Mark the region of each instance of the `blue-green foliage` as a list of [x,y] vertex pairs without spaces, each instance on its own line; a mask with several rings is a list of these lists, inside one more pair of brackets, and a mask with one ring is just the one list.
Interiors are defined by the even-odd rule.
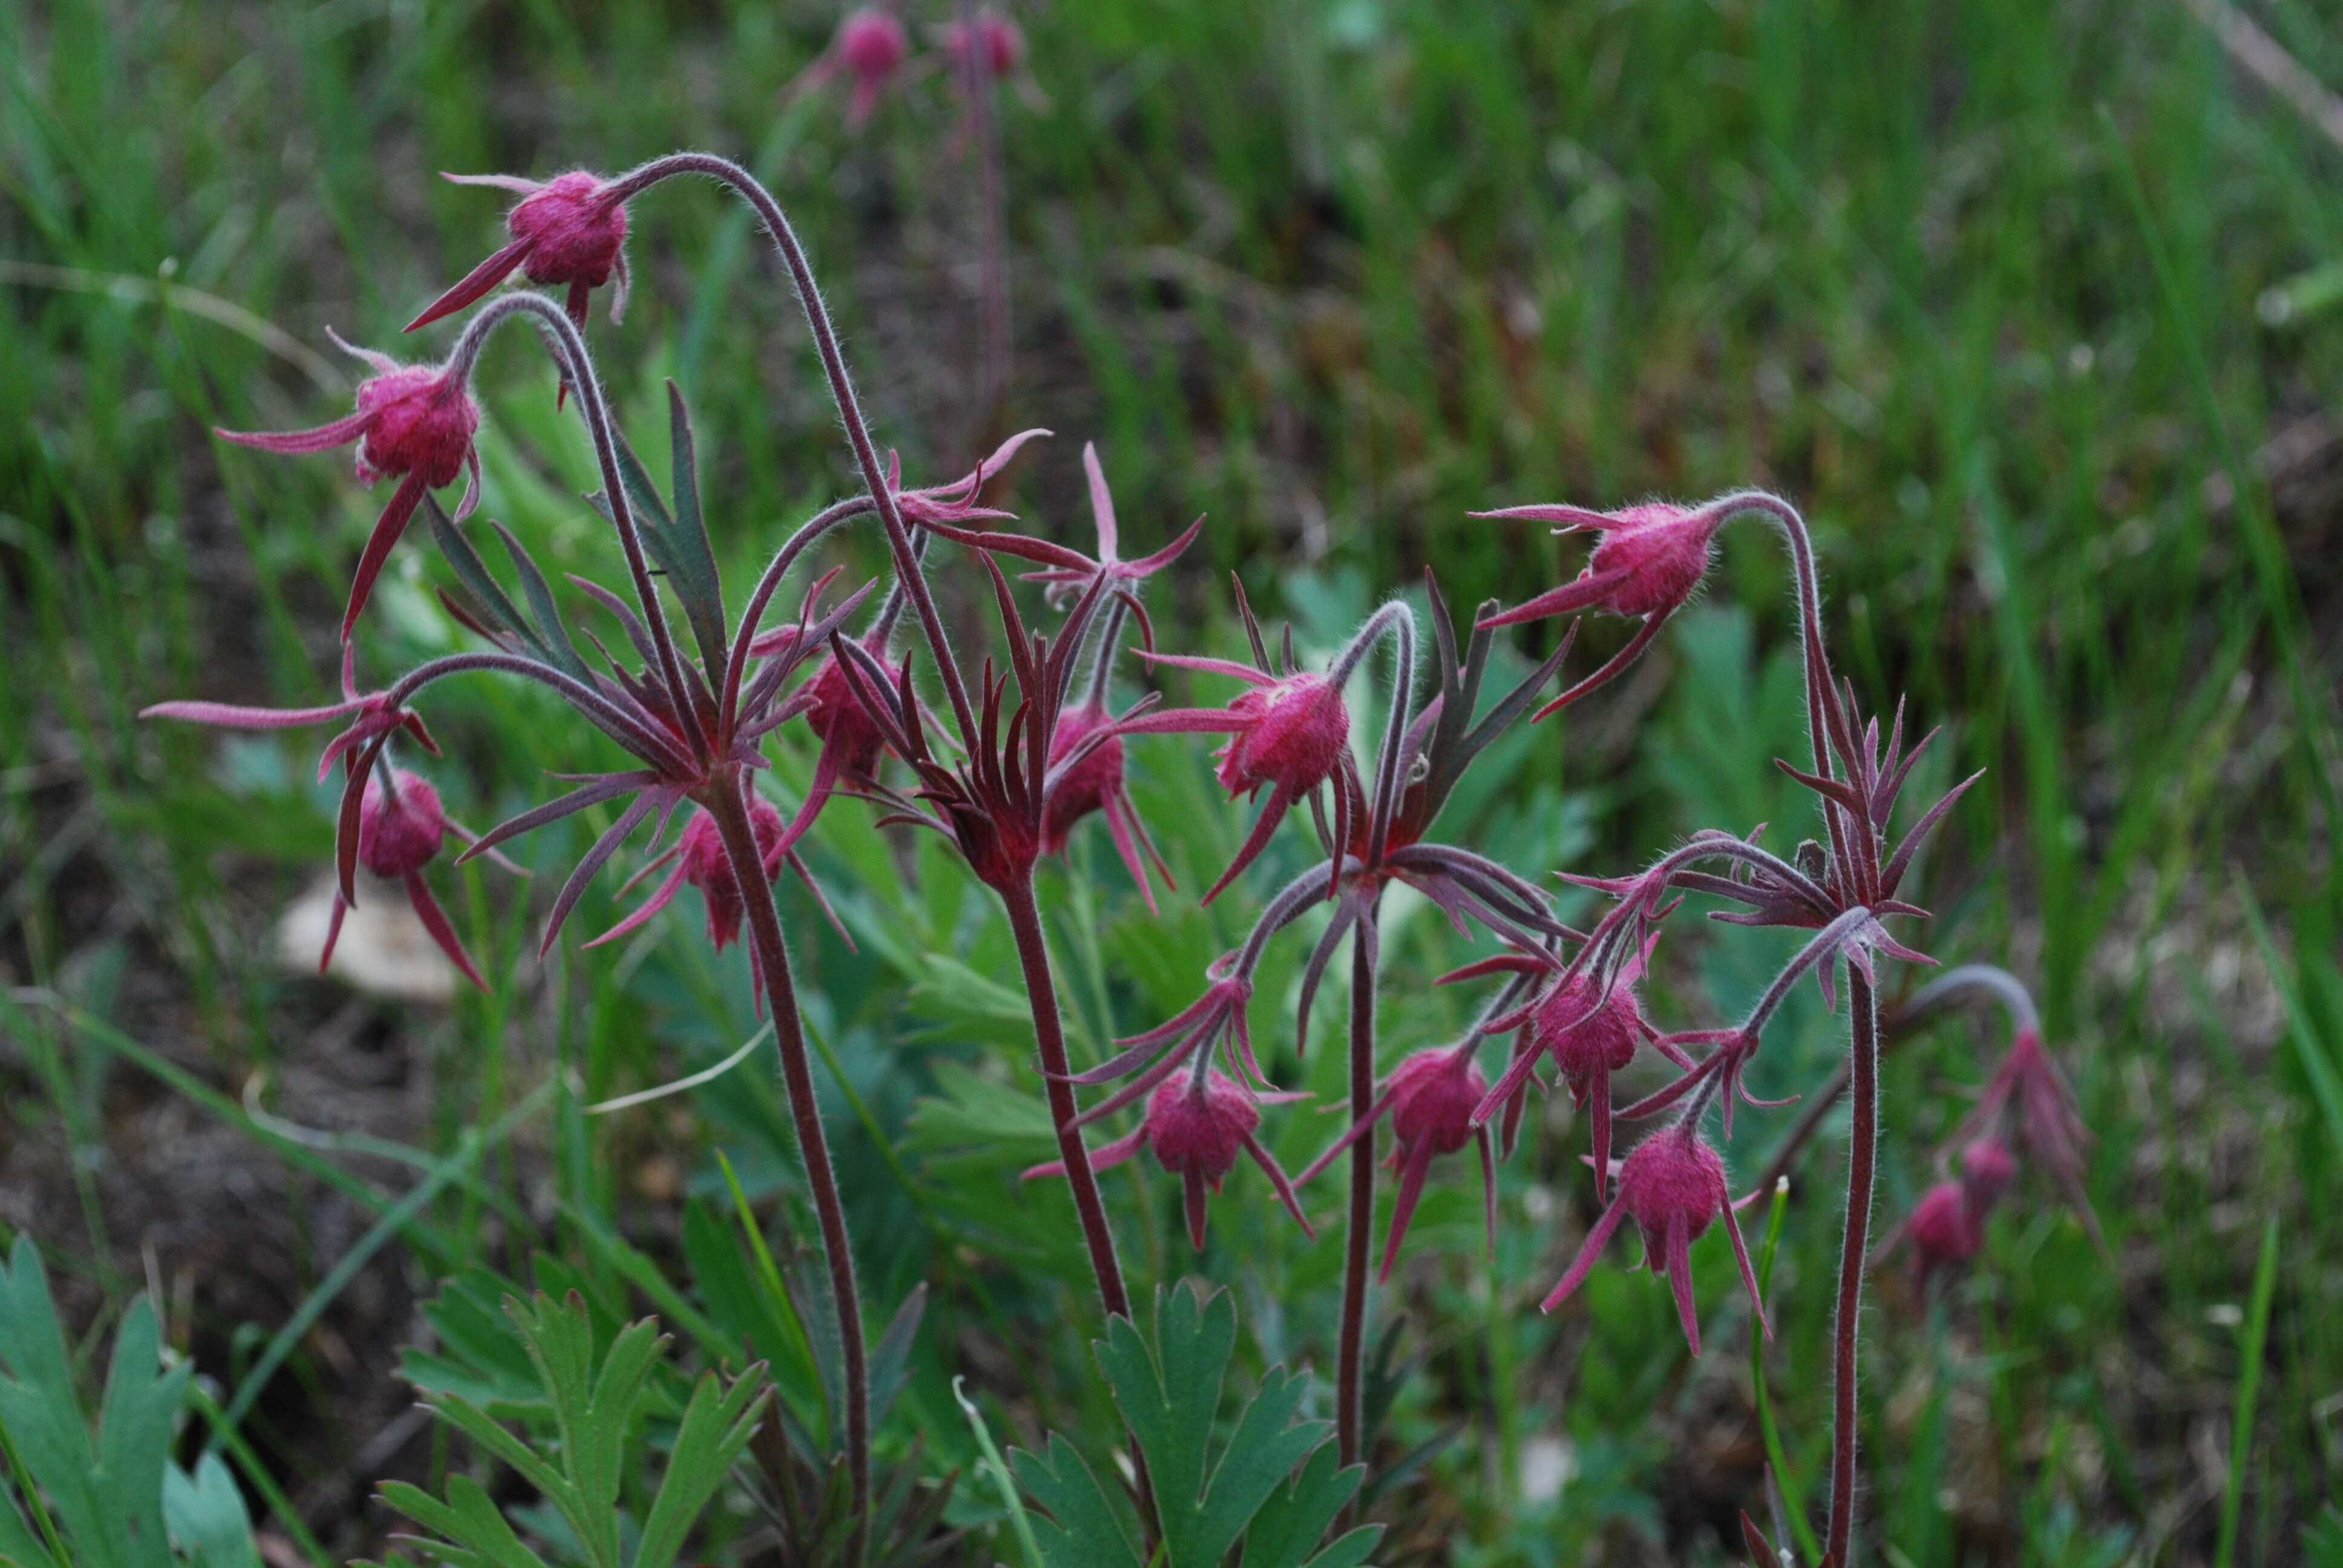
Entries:
[[251,1523],[238,1489],[217,1454],[205,1452],[191,1475],[170,1459],[172,1445],[192,1366],[163,1363],[156,1311],[143,1294],[131,1304],[118,1329],[95,1433],[82,1411],[75,1373],[38,1251],[28,1237],[19,1237],[9,1265],[0,1266],[0,1427],[10,1462],[0,1475],[0,1565],[25,1568],[259,1568]]
[[[1382,1535],[1380,1525],[1350,1530],[1321,1551],[1318,1544],[1364,1475],[1362,1467],[1338,1468],[1328,1422],[1295,1420],[1309,1388],[1309,1376],[1272,1367],[1224,1436],[1215,1442],[1222,1387],[1235,1343],[1236,1313],[1229,1292],[1215,1291],[1205,1300],[1183,1285],[1157,1291],[1154,1334],[1145,1337],[1129,1319],[1111,1318],[1099,1362],[1147,1466],[1162,1526],[1161,1558],[1164,1568],[1217,1568],[1242,1538],[1242,1568],[1357,1568]],[[1121,1509],[1101,1490],[1093,1472],[1069,1441],[1053,1433],[1040,1456],[1020,1450],[1011,1458],[1017,1479],[1047,1516],[1035,1529],[1048,1568],[1140,1568],[1142,1561]]]

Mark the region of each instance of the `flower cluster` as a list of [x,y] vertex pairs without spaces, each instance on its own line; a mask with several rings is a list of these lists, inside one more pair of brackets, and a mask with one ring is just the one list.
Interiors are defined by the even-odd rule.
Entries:
[[[1490,601],[1459,625],[1427,572],[1426,616],[1394,598],[1321,661],[1272,644],[1239,593],[1249,659],[1159,650],[1144,593],[1199,535],[1202,519],[1130,560],[1099,455],[1084,447],[1095,545],[1091,554],[1021,529],[985,497],[1037,430],[1011,437],[958,481],[913,487],[871,438],[806,256],[773,196],[737,165],[686,152],[618,176],[466,176],[518,193],[502,245],[415,317],[417,328],[477,306],[445,360],[408,367],[371,353],[355,414],[307,431],[227,438],[283,454],[356,443],[359,479],[400,481],[357,564],[344,625],[343,700],[290,711],[171,701],[150,715],[251,729],[334,723],[319,772],[343,771],[334,930],[357,895],[357,869],[398,884],[452,961],[485,987],[423,878],[451,834],[471,857],[592,807],[616,813],[551,898],[542,940],[549,946],[595,878],[648,828],[638,882],[665,876],[589,949],[645,928],[688,887],[699,892],[711,946],[748,948],[760,1007],[769,1005],[830,1277],[850,1385],[842,1442],[858,1506],[869,1502],[868,1388],[851,1247],[812,1089],[774,884],[786,869],[820,896],[799,846],[840,799],[875,804],[880,823],[933,831],[997,899],[1015,940],[1059,1158],[1025,1172],[1067,1181],[1104,1310],[1128,1313],[1131,1298],[1095,1172],[1145,1152],[1180,1181],[1190,1242],[1205,1247],[1207,1207],[1245,1155],[1305,1234],[1317,1230],[1301,1192],[1342,1163],[1351,1181],[1336,1420],[1346,1463],[1361,1457],[1362,1352],[1380,1130],[1398,1179],[1376,1277],[1384,1281],[1443,1163],[1474,1149],[1491,1241],[1499,1221],[1497,1161],[1516,1152],[1531,1089],[1562,1088],[1586,1116],[1594,1220],[1543,1305],[1560,1308],[1630,1218],[1697,1354],[1691,1248],[1722,1221],[1758,1326],[1767,1325],[1722,1150],[1749,1094],[1745,1075],[1785,999],[1807,979],[1846,1020],[1851,1161],[1835,1376],[1849,1390],[1878,1129],[1876,1070],[1888,964],[1932,961],[1893,932],[1926,914],[1903,895],[1916,849],[1968,786],[1964,781],[1896,830],[1898,799],[1927,743],[1865,714],[1829,664],[1810,536],[1795,508],[1758,491],[1606,512],[1540,505],[1480,514],[1598,535],[1582,574],[1512,608]],[[1624,876],[1512,867],[1440,831],[1456,784],[1500,736],[1585,698],[1624,673],[1702,585],[1718,531],[1741,518],[1768,521],[1790,548],[1812,754],[1780,765],[1813,795],[1816,835],[1784,857],[1749,833],[1706,828]],[[864,486],[791,531],[744,596],[728,596],[708,534],[689,417],[670,387],[671,472],[663,491],[616,428],[585,337],[591,291],[612,285],[614,322],[626,295],[630,206],[678,175],[717,179],[749,201],[792,283]],[[1202,904],[1227,894],[1292,825],[1302,855],[1189,1005],[1079,1073],[1069,1060],[1035,874],[1096,817],[1151,911],[1174,884],[1128,785],[1146,749],[1174,735],[1213,735],[1220,786],[1261,806]],[[627,582],[573,581],[603,628],[586,657],[546,574],[501,527],[499,573],[459,525],[478,501],[473,367],[502,326],[526,319],[591,438],[600,487],[588,498],[619,545]],[[393,747],[437,750],[412,703],[441,679],[477,673],[531,682],[565,700],[629,759],[475,837],[447,819],[435,786],[397,762]],[[1957,1172],[1927,1194],[1902,1231],[1927,1271],[1973,1256],[2022,1149],[2081,1205],[2083,1131],[2029,1011],[1961,1139]],[[1322,910],[1299,982],[1293,1053],[1309,1050],[1315,996],[1346,940],[1351,959],[1347,1126],[1292,1181],[1263,1140],[1263,1108],[1285,1103],[1247,1019],[1268,947]],[[1484,954],[1443,979],[1493,987],[1461,1039],[1382,1056],[1376,1026],[1385,893],[1419,892]],[[1662,1028],[1646,996],[1661,932],[1690,905],[1725,925],[1789,928],[1802,942],[1745,1016],[1716,1027]],[[356,689],[352,641],[376,577],[419,515],[455,581],[444,602],[477,645],[428,661],[374,694]],[[908,65],[909,35],[889,11],[852,14],[803,85],[850,78],[858,121]],[[835,594],[836,572],[780,594],[823,538],[869,518],[886,539],[885,578]],[[999,621],[984,658],[958,648],[930,581],[936,557],[968,560]],[[1024,41],[1006,17],[980,10],[940,40],[962,74],[999,78],[1022,70]],[[1549,656],[1501,693],[1483,692],[1501,628],[1550,616],[1573,618]],[[1240,682],[1220,706],[1160,707],[1152,691],[1117,705],[1127,637],[1151,676]],[[769,742],[800,725],[815,761],[794,806],[768,799]],[[1624,647],[1555,694],[1587,614],[1634,620]],[[1834,1435],[1833,1541],[1845,1552],[1855,1432],[1844,1418]],[[1596,895],[1591,921],[1566,923],[1548,870]],[[1640,1062],[1664,1081],[1622,1105],[1614,1085]],[[433,494],[468,469],[474,479],[451,518]],[[1091,1129],[1132,1111],[1138,1122],[1093,1150]],[[1925,1010],[1960,969],[1893,1017]],[[515,274],[551,295],[498,286]]]

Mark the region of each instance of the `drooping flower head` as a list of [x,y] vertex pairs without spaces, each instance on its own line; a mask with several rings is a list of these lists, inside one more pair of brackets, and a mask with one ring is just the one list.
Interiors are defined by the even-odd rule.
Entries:
[[451,183],[495,187],[520,193],[522,198],[506,216],[510,242],[491,255],[426,308],[405,328],[410,332],[467,307],[488,294],[516,269],[538,286],[567,288],[566,312],[582,330],[591,290],[617,279],[610,318],[621,320],[629,284],[624,248],[628,222],[621,186],[590,172],[571,170],[544,183],[502,175],[474,176],[443,175]]
[[850,13],[842,20],[830,45],[800,78],[799,88],[825,83],[845,74],[854,81],[846,119],[850,128],[858,128],[867,122],[880,96],[909,56],[909,43],[902,24],[887,10],[865,6]]
[[1279,677],[1222,659],[1154,655],[1157,662],[1236,677],[1252,686],[1223,709],[1169,709],[1143,714],[1122,724],[1122,733],[1221,732],[1231,738],[1216,753],[1219,780],[1232,797],[1271,789],[1269,800],[1234,859],[1202,900],[1208,905],[1262,850],[1291,806],[1332,776],[1348,754],[1349,718],[1339,688],[1328,676],[1305,672]]
[[971,25],[956,20],[944,30],[944,47],[955,64],[964,68],[972,55],[977,68],[993,79],[1003,79],[1020,71],[1026,57],[1026,40],[1017,23],[989,5],[977,11]]
[[1594,608],[1625,618],[1662,618],[1683,606],[1706,574],[1714,536],[1728,513],[1716,506],[1689,508],[1664,502],[1650,502],[1607,513],[1564,505],[1535,505],[1471,515],[1481,518],[1518,518],[1555,523],[1557,534],[1588,528],[1603,534],[1580,578],[1480,622],[1483,626],[1499,626]]
[[385,355],[351,347],[336,337],[336,343],[377,371],[357,388],[356,412],[327,425],[297,432],[243,432],[217,429],[216,435],[239,445],[279,454],[310,454],[357,442],[356,472],[360,483],[370,486],[387,476],[401,481],[375,525],[357,568],[341,631],[346,644],[392,547],[401,536],[427,490],[445,487],[469,467],[469,481],[455,515],[459,522],[477,506],[479,469],[474,444],[480,415],[463,376],[447,367],[402,365]]
[[1119,735],[1109,733],[1085,751],[1084,743],[1114,727],[1115,719],[1101,703],[1086,702],[1061,714],[1049,755],[1053,775],[1044,803],[1041,851],[1046,857],[1062,854],[1074,826],[1094,812],[1102,815],[1116,850],[1152,913],[1156,907],[1141,849],[1168,886],[1172,885],[1171,874],[1132,805],[1125,786],[1123,746]]
[[1477,1030],[1460,1046],[1430,1048],[1407,1056],[1386,1079],[1365,1112],[1296,1180],[1302,1185],[1330,1167],[1340,1153],[1371,1132],[1376,1121],[1390,1114],[1394,1143],[1386,1165],[1402,1172],[1379,1277],[1387,1282],[1400,1245],[1411,1223],[1433,1159],[1461,1151],[1468,1141],[1478,1142],[1483,1178],[1485,1216],[1492,1247],[1494,1240],[1494,1158],[1489,1131],[1473,1123],[1473,1112],[1488,1089],[1486,1080],[1473,1058],[1483,1034]]
[[[1101,1170],[1130,1160],[1144,1144],[1165,1170],[1182,1178],[1185,1211],[1192,1242],[1200,1251],[1204,1244],[1207,1191],[1217,1192],[1242,1151],[1262,1169],[1287,1209],[1308,1236],[1315,1235],[1301,1208],[1292,1182],[1255,1135],[1261,1119],[1255,1093],[1214,1069],[1202,1073],[1182,1073],[1161,1083],[1149,1098],[1141,1126],[1098,1151],[1092,1165]],[[1064,1174],[1063,1164],[1054,1161],[1028,1170],[1023,1178]],[[1301,1098],[1293,1095],[1270,1095],[1272,1101]]]
[[[809,829],[840,783],[856,783],[871,778],[886,745],[882,729],[866,707],[843,667],[833,658],[826,661],[784,709],[803,712],[808,726],[820,742],[813,776],[800,807],[779,839],[779,854],[787,855]],[[868,650],[875,665],[891,682],[902,675],[902,664],[887,660],[881,649]]]
[[[405,769],[385,769],[373,771],[366,779],[357,809],[357,859],[372,876],[403,884],[415,912],[435,941],[468,980],[485,992],[488,988],[420,873],[438,854],[450,831],[469,838],[447,820],[437,793],[429,782]],[[319,966],[322,974],[331,960],[350,903],[337,887]]]
[[2038,1025],[2022,1022],[2015,1032],[2010,1048],[1977,1104],[1962,1124],[1962,1132],[1999,1139],[2005,1130],[2013,1128],[2027,1156],[2046,1169],[2097,1246],[2104,1251],[2107,1246],[2087,1194],[2084,1154],[2091,1139],[2064,1074],[2046,1050]]
[[1578,1287],[1623,1220],[1633,1216],[1643,1236],[1645,1267],[1669,1277],[1683,1331],[1694,1355],[1699,1354],[1699,1335],[1689,1271],[1689,1246],[1721,1216],[1725,1221],[1755,1316],[1765,1326],[1765,1315],[1744,1238],[1735,1220],[1721,1158],[1688,1120],[1672,1124],[1640,1143],[1619,1166],[1618,1189],[1561,1281],[1541,1305],[1549,1312]]
[[[1518,1017],[1520,1035],[1514,1060],[1476,1112],[1484,1123],[1502,1105],[1506,1118],[1506,1145],[1509,1151],[1529,1082],[1541,1058],[1550,1058],[1577,1108],[1590,1111],[1591,1160],[1599,1178],[1610,1170],[1613,1115],[1610,1077],[1631,1063],[1641,1041],[1656,1038],[1642,1011],[1634,989],[1648,961],[1654,939],[1649,938],[1608,977],[1593,965],[1581,964],[1559,970],[1552,982]],[[1554,962],[1541,952],[1535,959]]]
[[[672,849],[652,859],[636,877],[636,880],[659,866],[672,864],[672,870],[648,899],[610,930],[587,942],[586,947],[600,946],[636,930],[669,903],[687,885],[700,891],[706,907],[707,930],[710,944],[719,952],[737,940],[746,906],[714,817],[695,810]],[[751,796],[749,810],[751,826],[768,879],[777,879],[787,858],[780,813],[762,797]]]

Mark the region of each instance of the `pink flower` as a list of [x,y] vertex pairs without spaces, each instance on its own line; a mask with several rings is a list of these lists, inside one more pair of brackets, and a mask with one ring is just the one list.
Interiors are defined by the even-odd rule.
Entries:
[[624,251],[628,217],[618,185],[586,171],[570,171],[541,183],[513,176],[442,175],[452,183],[498,187],[520,193],[523,197],[506,216],[511,241],[488,257],[408,324],[410,332],[479,300],[518,267],[530,282],[551,287],[567,286],[566,313],[583,329],[590,290],[617,278],[610,318],[620,320],[630,283]]
[[[1074,826],[1094,811],[1102,814],[1117,852],[1141,890],[1151,914],[1155,910],[1153,893],[1140,851],[1142,847],[1169,887],[1172,879],[1125,789],[1123,748],[1120,737],[1111,732],[1084,753],[1082,744],[1114,725],[1113,716],[1101,704],[1093,702],[1066,710],[1060,718],[1049,754],[1052,776],[1045,795],[1041,842],[1042,855],[1062,854]],[[1060,773],[1059,769],[1070,757],[1075,759]]]
[[1379,1277],[1387,1282],[1398,1250],[1417,1206],[1433,1159],[1461,1151],[1469,1141],[1478,1142],[1483,1178],[1485,1219],[1492,1248],[1495,1225],[1494,1159],[1489,1131],[1473,1124],[1473,1114],[1488,1086],[1473,1056],[1482,1036],[1477,1031],[1459,1048],[1434,1047],[1410,1055],[1393,1070],[1364,1113],[1297,1179],[1297,1185],[1308,1182],[1360,1138],[1368,1135],[1376,1121],[1389,1111],[1394,1141],[1387,1165],[1402,1172]]
[[455,515],[458,521],[468,516],[478,501],[478,464],[474,444],[480,413],[462,379],[442,367],[404,366],[382,354],[352,347],[336,337],[337,344],[377,370],[357,390],[355,414],[306,431],[250,433],[216,429],[219,437],[244,446],[279,454],[307,454],[357,442],[356,472],[360,484],[370,485],[387,476],[402,480],[377,520],[357,568],[341,634],[346,644],[389,552],[408,524],[426,490],[447,486],[468,467],[471,477]]
[[[379,879],[402,882],[415,911],[431,937],[466,978],[484,991],[488,989],[420,872],[437,856],[450,831],[470,838],[447,821],[434,787],[410,771],[387,769],[388,789],[380,771],[367,778],[357,812],[357,861]],[[318,970],[323,972],[330,962],[350,902],[337,888]]]
[[1578,578],[1477,623],[1484,628],[1594,608],[1627,618],[1663,618],[1683,606],[1707,571],[1713,538],[1727,513],[1715,507],[1689,508],[1654,501],[1607,514],[1564,505],[1530,506],[1471,515],[1480,518],[1530,519],[1561,524],[1557,534],[1587,528],[1604,534]]
[[1723,1216],[1755,1316],[1770,1337],[1745,1240],[1734,1214],[1721,1159],[1689,1121],[1679,1121],[1651,1136],[1631,1151],[1620,1167],[1618,1189],[1559,1283],[1541,1305],[1550,1312],[1581,1283],[1622,1220],[1633,1216],[1644,1238],[1645,1266],[1669,1277],[1683,1329],[1694,1355],[1699,1354],[1699,1338],[1689,1271],[1689,1245]]
[[1912,1246],[1916,1269],[1924,1281],[1939,1271],[1965,1264],[1981,1250],[1983,1229],[1972,1213],[1960,1182],[1946,1181],[1936,1183],[1924,1193],[1905,1222],[1903,1236]]
[[[885,746],[880,727],[862,703],[845,670],[833,658],[827,661],[786,706],[803,712],[808,725],[820,742],[813,777],[802,803],[779,841],[779,854],[787,855],[813,823],[840,781],[853,783],[871,777]],[[901,675],[902,665],[888,661],[880,651],[870,656],[891,682]]]
[[1216,753],[1219,780],[1233,796],[1271,789],[1270,799],[1232,862],[1202,900],[1207,905],[1261,852],[1292,805],[1326,780],[1347,757],[1349,719],[1339,689],[1327,677],[1302,672],[1277,678],[1249,667],[1218,659],[1164,655],[1153,657],[1155,662],[1232,676],[1253,686],[1223,709],[1166,709],[1141,715],[1122,724],[1122,733],[1223,732],[1232,738]]
[[[650,861],[635,879],[670,861],[674,869],[644,902],[611,929],[584,944],[589,948],[605,944],[637,929],[667,906],[688,885],[699,890],[705,902],[708,936],[712,946],[719,952],[737,940],[746,906],[715,819],[703,811],[694,813],[672,849]],[[752,798],[749,809],[751,825],[768,879],[777,879],[787,858],[782,819],[775,807],[759,797]]]
[[1551,1057],[1576,1107],[1590,1111],[1591,1159],[1599,1178],[1610,1170],[1613,1117],[1610,1076],[1633,1061],[1639,1040],[1655,1037],[1642,1013],[1634,988],[1649,959],[1650,940],[1640,951],[1627,959],[1606,988],[1594,967],[1562,971],[1557,982],[1532,1004],[1522,1022],[1521,1048],[1493,1090],[1483,1100],[1475,1114],[1483,1123],[1503,1105],[1511,1129],[1540,1056]]
[[2097,1247],[2105,1252],[2106,1242],[2088,1198],[2084,1153],[2091,1139],[2064,1074],[2046,1050],[2037,1026],[2021,1023],[2006,1055],[1976,1106],[1961,1124],[1962,1134],[1988,1136],[1996,1141],[2013,1121],[2026,1154],[2046,1168]]
[[909,45],[902,25],[890,14],[871,7],[852,12],[842,22],[830,51],[840,67],[851,74],[855,83],[848,115],[849,126],[860,126],[873,111],[881,92],[909,55]]
[[[1204,1243],[1207,1189],[1217,1193],[1241,1151],[1250,1156],[1266,1173],[1282,1201],[1307,1235],[1315,1237],[1291,1183],[1274,1158],[1254,1137],[1261,1119],[1254,1094],[1214,1069],[1200,1078],[1192,1072],[1165,1081],[1150,1096],[1141,1126],[1099,1151],[1092,1165],[1101,1170],[1129,1161],[1144,1143],[1166,1170],[1182,1178],[1187,1221],[1192,1244],[1201,1251]],[[1051,1162],[1027,1170],[1023,1179],[1064,1174],[1062,1162]],[[1275,1101],[1301,1097],[1275,1094]]]
[[990,6],[979,10],[973,19],[973,42],[968,24],[954,22],[944,30],[944,47],[956,65],[966,65],[972,52],[979,68],[995,80],[1010,76],[1021,69],[1026,57],[1026,41],[1016,23]]

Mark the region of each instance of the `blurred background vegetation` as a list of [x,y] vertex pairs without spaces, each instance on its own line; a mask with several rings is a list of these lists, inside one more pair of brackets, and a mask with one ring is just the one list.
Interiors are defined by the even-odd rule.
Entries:
[[[1060,432],[1011,477],[1027,525],[1079,541],[1084,438],[1112,476],[1127,541],[1147,548],[1210,514],[1155,610],[1167,638],[1234,649],[1225,573],[1321,648],[1430,565],[1453,604],[1519,597],[1576,569],[1578,548],[1470,510],[1760,485],[1815,519],[1842,665],[1874,705],[1907,693],[1942,777],[1988,767],[1930,859],[1925,944],[1942,958],[2002,962],[2040,998],[2096,1138],[2091,1189],[2113,1255],[2036,1191],[1998,1219],[1976,1271],[1934,1302],[1883,1274],[1867,1405],[1871,1517],[1893,1563],[2343,1562],[2343,979],[2333,669],[2343,589],[2343,150],[2240,71],[2179,4],[1049,0],[1017,12],[1031,45],[999,101],[1007,160],[1014,421]],[[316,424],[348,395],[323,330],[393,347],[400,323],[500,238],[492,195],[435,171],[610,169],[685,145],[750,162],[806,234],[883,441],[928,481],[959,472],[994,431],[969,415],[985,232],[962,109],[948,71],[907,83],[850,131],[837,94],[786,94],[838,21],[817,4],[0,1],[0,1235],[32,1235],[78,1331],[100,1346],[135,1292],[221,1402],[243,1389],[246,1482],[276,1552],[337,1562],[384,1535],[373,1486],[482,1462],[432,1432],[396,1374],[503,1279],[577,1283],[614,1315],[654,1309],[711,1362],[738,1345],[725,1269],[738,1267],[721,1148],[779,1247],[806,1235],[769,1054],[688,1098],[587,1118],[580,1106],[706,1066],[749,1035],[746,969],[707,954],[690,910],[579,962],[572,942],[536,961],[531,900],[501,874],[468,875],[458,917],[498,994],[407,1005],[303,975],[276,929],[330,843],[306,745],[140,728],[141,705],[193,694],[298,705],[328,699],[346,571],[377,502],[339,460],[287,462],[207,434]],[[790,885],[881,1322],[920,1281],[935,1292],[887,1442],[972,1459],[949,1382],[964,1373],[998,1433],[1113,1431],[1078,1327],[1081,1266],[1062,1194],[1012,1186],[1047,1142],[1005,931],[942,858],[826,815],[814,858],[859,948]],[[1568,1310],[1534,1306],[1593,1217],[1557,1111],[1506,1171],[1493,1264],[1468,1173],[1429,1201],[1389,1295],[1413,1372],[1398,1386],[1380,1460],[1409,1466],[1376,1506],[1396,1527],[1380,1562],[1544,1564],[1736,1558],[1762,1465],[1740,1328],[1690,1364],[1647,1278],[1604,1270]],[[1784,571],[1768,538],[1730,536],[1706,603],[1634,678],[1513,747],[1450,825],[1525,871],[1619,869],[1677,832],[1798,819],[1770,759],[1799,740]],[[743,568],[852,478],[792,305],[744,216],[708,190],[664,188],[637,207],[630,310],[593,337],[656,470],[666,445],[659,377],[691,397],[719,548]],[[1250,909],[1237,898],[1148,921],[1102,845],[1086,842],[1051,891],[1081,1032],[1092,1049],[1190,996]],[[1252,1175],[1193,1261],[1144,1178],[1118,1190],[1141,1282],[1196,1271],[1237,1291],[1248,1358],[1326,1363],[1338,1244],[1304,1243]],[[555,566],[605,567],[606,546],[576,498],[588,470],[534,354],[498,349],[486,369],[488,508]],[[460,817],[516,809],[592,755],[566,713],[489,687],[447,691],[437,778]],[[1825,1437],[1829,1140],[1809,1156],[1783,1241],[1773,1396],[1811,1489]],[[1897,1053],[1883,1214],[1932,1179],[1929,1162],[1990,1065],[1999,1027],[1950,1020]],[[1207,880],[1244,819],[1172,743],[1141,751],[1138,784],[1188,888]],[[415,547],[378,589],[359,678],[377,683],[458,636],[430,595],[444,571]],[[1661,1014],[1692,1020],[1762,974],[1745,948],[1674,945],[1659,980]],[[2335,6],[2258,0],[2254,16],[2313,75],[2343,85]],[[1817,1007],[1771,1046],[1761,1092],[1813,1083],[1831,1061]],[[1421,1044],[1456,1026],[1463,1000],[1396,986],[1387,1039]],[[2282,1239],[2258,1369],[2241,1363],[2265,1223]],[[1433,920],[1403,920],[1403,975],[1453,959]],[[997,1493],[964,1478],[953,1515],[993,1552]],[[1752,1114],[1732,1152],[1755,1169],[1787,1114]],[[1286,1112],[1278,1145],[1306,1159],[1328,1125]],[[2261,1378],[2250,1427],[2234,1431],[2241,1383]]]

